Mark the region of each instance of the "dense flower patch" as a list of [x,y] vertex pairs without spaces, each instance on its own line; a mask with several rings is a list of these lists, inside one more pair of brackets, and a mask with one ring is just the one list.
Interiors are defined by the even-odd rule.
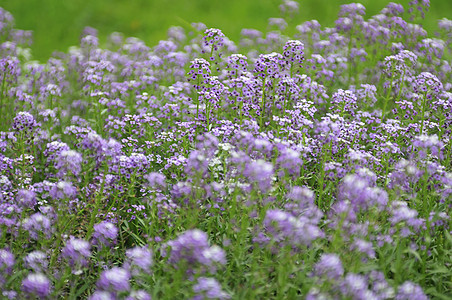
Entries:
[[45,64],[30,60],[30,33],[15,29],[12,15],[0,9],[0,291],[3,299],[208,299],[446,299],[452,295],[452,239],[451,235],[452,177],[452,20],[439,20],[438,31],[429,35],[418,23],[428,9],[429,1],[412,1],[408,9],[392,2],[377,15],[365,19],[365,6],[354,3],[343,6],[334,27],[327,29],[314,20],[296,26],[296,36],[287,36],[288,25],[298,10],[298,2],[286,0],[280,6],[280,18],[270,18],[267,33],[245,28],[237,45],[218,30],[196,22],[189,28],[173,27],[168,30],[168,39],[151,48],[139,40],[114,33],[101,48],[95,29],[85,28],[79,45],[64,53],[55,53]]

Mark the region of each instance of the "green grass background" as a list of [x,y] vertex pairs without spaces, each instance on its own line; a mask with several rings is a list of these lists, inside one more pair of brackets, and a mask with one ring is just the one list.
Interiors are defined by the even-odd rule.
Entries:
[[[0,0],[0,6],[11,12],[14,16],[16,21],[16,28],[34,31],[34,42],[32,48],[34,58],[42,60],[48,58],[54,50],[66,51],[69,46],[78,44],[80,34],[85,26],[90,26],[98,29],[101,40],[114,31],[122,32],[127,36],[135,36],[143,40],[149,45],[153,45],[161,39],[165,39],[168,28],[173,25],[183,26],[187,22],[204,22],[207,26],[220,28],[231,39],[237,41],[242,28],[255,28],[261,30],[266,30],[268,18],[278,16],[279,0]],[[323,25],[329,26],[333,25],[341,4],[350,3],[354,1],[332,0],[300,0],[300,13],[294,21],[293,26],[307,20],[316,19]],[[430,10],[423,24],[430,32],[435,30],[438,19],[445,17],[452,19],[452,0],[432,0]],[[364,0],[360,3],[366,6],[367,17],[377,13],[390,1],[386,0]],[[406,8],[409,0],[398,1],[392,0],[403,4]]]

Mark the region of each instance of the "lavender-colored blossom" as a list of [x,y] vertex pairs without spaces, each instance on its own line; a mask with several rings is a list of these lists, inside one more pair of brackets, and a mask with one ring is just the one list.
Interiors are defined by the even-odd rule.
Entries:
[[36,213],[27,218],[23,222],[23,227],[29,234],[31,238],[35,240],[39,240],[42,235],[46,238],[50,238],[53,232],[52,223],[48,217],[40,213]]
[[[211,56],[214,51],[218,51],[220,46],[221,48],[224,44],[225,40],[225,36],[220,29],[213,28],[209,28],[204,32],[203,43],[204,46],[209,48],[209,49]],[[216,59],[212,56],[209,58],[212,60]]]
[[4,298],[10,300],[17,299],[17,297],[18,293],[15,291],[9,290],[11,291],[4,291],[2,292],[2,296],[6,297]]
[[0,287],[5,283],[6,277],[3,276],[5,275],[9,275],[12,273],[13,267],[15,263],[14,255],[12,253],[5,249],[0,249]]
[[332,103],[335,110],[334,112],[340,114],[341,116],[347,113],[354,115],[353,114],[356,108],[357,102],[357,97],[352,91],[339,89],[335,94],[333,94],[331,102]]
[[118,234],[118,228],[112,223],[107,221],[103,221],[99,223],[94,225],[93,242],[94,245],[103,245],[107,246],[107,247],[115,244]]
[[358,239],[354,241],[351,247],[351,249],[357,250],[357,251],[362,253],[366,255],[367,257],[371,258],[375,258],[375,251],[371,242],[367,242],[367,241],[360,239]]
[[34,191],[21,189],[17,192],[16,199],[17,204],[25,208],[33,208],[36,204],[37,203],[36,194]]
[[22,289],[25,293],[38,297],[46,297],[50,294],[52,287],[50,280],[43,274],[41,273],[30,273],[22,282]]
[[308,246],[315,240],[324,236],[323,232],[306,216],[300,215],[302,216],[295,217],[291,214],[280,210],[267,210],[264,222],[264,227],[271,240],[277,243],[286,243],[293,246],[300,246],[304,245]]
[[358,274],[348,273],[345,277],[343,282],[341,284],[340,288],[342,293],[345,297],[349,297],[353,299],[363,299],[361,300],[370,299],[375,299],[376,295],[372,291],[368,290],[368,284],[366,278],[363,276]]
[[[425,220],[421,218],[418,218],[418,211],[412,209],[407,206],[406,202],[394,201],[392,204],[392,215],[389,219],[392,225],[400,224],[404,224],[412,228],[417,231],[424,226]],[[410,230],[407,227],[408,231],[403,231],[405,236],[411,234]]]
[[200,58],[196,58],[196,59],[190,62],[190,71],[188,72],[189,80],[193,81],[195,89],[199,90],[201,88],[200,84],[209,78],[211,73],[210,67],[210,63],[204,59]]
[[19,132],[23,132],[27,133],[32,131],[40,125],[41,124],[37,123],[33,116],[30,113],[26,112],[19,112],[13,120],[12,126],[11,127],[14,131]]
[[371,284],[372,288],[372,291],[381,299],[390,299],[394,298],[395,293],[393,288],[389,285],[385,278],[383,273],[378,271],[371,271],[369,275],[369,280]]
[[216,268],[218,265],[222,265],[226,263],[225,252],[217,246],[210,246],[208,242],[207,234],[200,230],[195,229],[193,230],[189,230],[183,233],[176,239],[168,242],[166,245],[170,247],[169,258],[168,257],[169,262],[175,265],[185,261],[192,267],[199,265],[207,269],[213,273],[216,272]]
[[124,265],[127,269],[131,270],[133,276],[136,273],[143,272],[149,274],[151,270],[151,267],[153,263],[152,255],[152,251],[145,247],[137,247],[139,246],[126,250],[126,255],[127,259]]
[[373,206],[376,206],[381,209],[385,207],[388,201],[387,193],[383,190],[377,187],[373,187],[371,183],[364,177],[357,174],[349,175],[344,176],[343,183],[339,187],[338,195],[338,199],[343,200],[347,200],[351,201],[354,210],[358,211],[367,209]]
[[126,297],[125,300],[152,300],[152,298],[146,291],[142,290],[138,290],[130,292],[129,296]]
[[282,18],[269,18],[268,23],[270,28],[271,27],[276,27],[278,30],[283,31],[288,27],[287,21]]
[[279,9],[281,14],[291,16],[297,13],[298,13],[299,8],[299,4],[297,1],[289,0],[284,0],[282,4],[279,5]]
[[396,300],[425,300],[429,298],[424,294],[424,293],[421,287],[418,285],[410,281],[407,281],[398,287],[396,296],[395,297]]
[[197,295],[192,298],[198,300],[207,299],[231,299],[230,295],[223,291],[220,283],[216,279],[212,278],[201,277],[197,279],[197,283],[193,286],[193,290]]
[[166,176],[160,173],[152,172],[152,173],[143,176],[148,182],[148,186],[151,188],[160,189],[164,189],[166,186]]
[[71,236],[69,240],[67,241],[65,246],[62,250],[62,256],[68,260],[69,264],[73,267],[86,267],[88,264],[88,259],[91,254],[90,248],[91,246],[88,242],[82,239],[76,238]]
[[81,171],[82,156],[77,152],[73,150],[62,150],[56,159],[55,167],[58,171],[57,177],[64,178],[70,174],[75,175],[73,176],[78,176]]
[[417,76],[416,77],[414,83],[414,91],[417,93],[425,95],[426,98],[430,100],[434,99],[442,90],[443,86],[440,80],[434,75],[428,72],[423,72]]
[[344,269],[341,261],[339,257],[335,254],[328,254],[326,253],[321,256],[319,261],[315,264],[314,269],[314,275],[321,278],[327,277],[324,279],[333,280],[339,280],[344,273]]
[[304,45],[301,41],[295,40],[290,40],[284,45],[283,50],[283,57],[291,72],[291,74],[294,67],[296,71],[300,71],[297,69],[300,68],[304,60]]
[[65,181],[61,181],[54,185],[50,191],[49,194],[53,199],[58,200],[67,199],[71,199],[75,197],[77,193],[77,189],[73,186],[72,182]]
[[114,300],[118,299],[115,293],[112,293],[108,291],[96,291],[87,299],[92,300]]
[[114,267],[110,269],[102,272],[99,279],[97,283],[98,288],[108,291],[115,292],[122,292],[130,290],[130,282],[129,282],[131,275],[126,269],[118,267]]
[[271,187],[272,182],[272,178],[274,174],[273,165],[261,159],[251,162],[247,164],[244,171],[244,175],[252,182],[257,184],[258,188],[264,193],[268,191]]
[[47,270],[48,264],[47,256],[44,252],[37,250],[31,252],[25,257],[24,258],[24,263],[26,267],[31,268],[33,271],[38,272],[44,272]]

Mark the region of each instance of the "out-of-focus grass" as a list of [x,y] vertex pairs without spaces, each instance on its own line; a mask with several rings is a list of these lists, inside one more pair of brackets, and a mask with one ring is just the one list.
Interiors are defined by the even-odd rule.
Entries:
[[[185,22],[204,22],[207,26],[221,28],[224,33],[233,40],[238,40],[241,28],[254,28],[265,31],[268,18],[277,17],[279,13],[278,6],[281,1],[275,0],[0,0],[0,6],[11,12],[15,18],[17,28],[30,30],[34,31],[33,55],[36,59],[45,59],[55,50],[66,51],[69,46],[78,44],[80,34],[85,26],[90,26],[99,30],[100,37],[104,38],[113,31],[123,32],[126,36],[136,36],[151,45],[166,37],[166,30],[173,25],[184,26]],[[349,3],[354,1],[332,0],[300,0],[300,13],[294,21],[293,26],[306,20],[317,19],[323,25],[333,25],[341,4]],[[432,0],[431,8],[423,25],[430,31],[435,29],[437,20],[444,17],[452,18],[452,0]],[[366,6],[368,17],[379,12],[389,1],[385,0],[364,0],[360,3]],[[407,6],[409,0],[395,1]]]

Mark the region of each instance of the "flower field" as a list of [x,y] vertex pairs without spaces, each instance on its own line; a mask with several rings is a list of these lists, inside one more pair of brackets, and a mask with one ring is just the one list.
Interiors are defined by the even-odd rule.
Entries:
[[289,35],[288,25],[300,8],[297,1],[283,0],[265,32],[244,27],[239,41],[231,41],[220,30],[198,23],[168,29],[167,39],[151,46],[138,39],[113,32],[105,44],[100,43],[95,28],[86,27],[77,45],[64,52],[57,52],[44,64],[30,59],[31,32],[15,28],[13,15],[0,7],[0,299],[372,299],[451,299],[452,287],[452,20],[441,19],[435,32],[428,32],[419,25],[430,5],[429,0],[413,0],[407,7],[391,2],[378,14],[368,18],[363,5],[355,3],[342,6],[334,27],[325,27],[313,19],[296,26],[296,35]]

